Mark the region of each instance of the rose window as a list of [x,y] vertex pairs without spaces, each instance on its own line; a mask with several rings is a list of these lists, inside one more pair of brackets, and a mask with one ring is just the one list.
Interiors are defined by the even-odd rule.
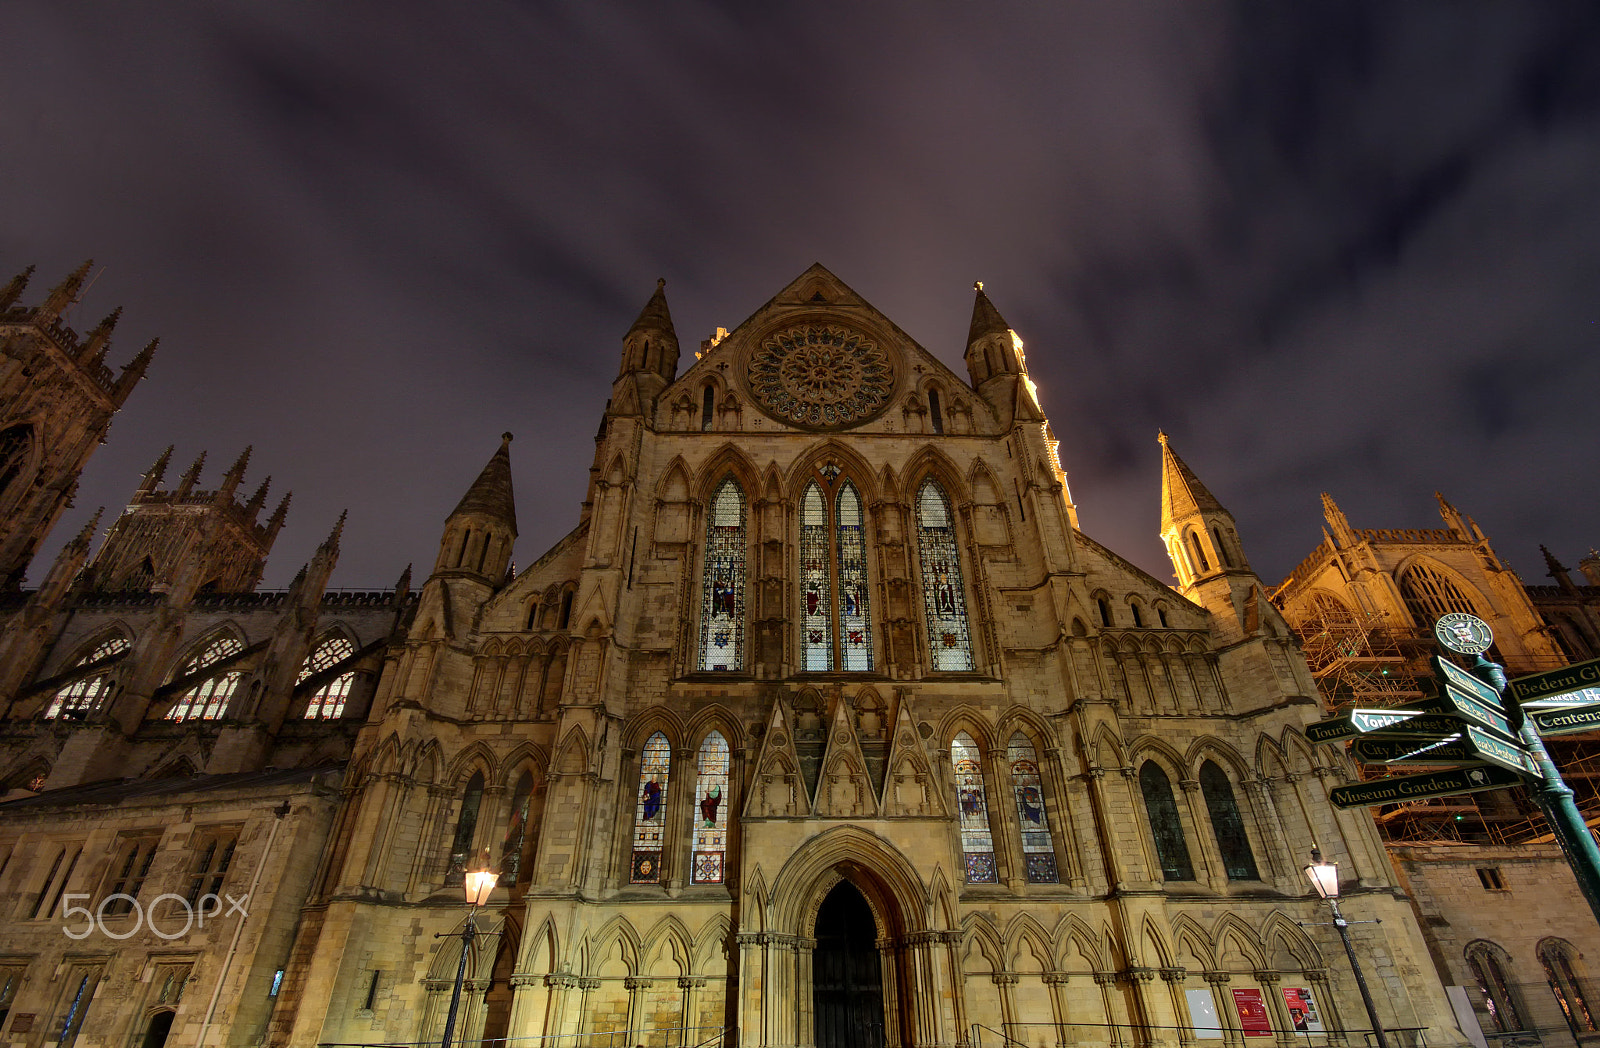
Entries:
[[809,427],[835,427],[861,423],[881,412],[888,402],[894,377],[887,355],[875,343],[856,332],[836,327],[810,326],[782,332],[765,339],[748,365],[748,381],[753,394],[766,410],[781,421]]

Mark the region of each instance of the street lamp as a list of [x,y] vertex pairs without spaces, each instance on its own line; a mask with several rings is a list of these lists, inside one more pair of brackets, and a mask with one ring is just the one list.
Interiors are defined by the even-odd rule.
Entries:
[[498,880],[498,873],[490,868],[488,851],[484,848],[473,868],[465,872],[463,880],[464,895],[469,909],[462,935],[463,945],[444,1028],[441,1048],[449,1048],[452,1040],[463,986],[468,957],[475,935],[474,919],[478,908],[486,904]]
[[1341,913],[1338,903],[1339,885],[1337,862],[1324,862],[1319,849],[1313,846],[1310,864],[1303,868],[1317,894],[1329,903],[1336,927],[1342,940],[1379,1048],[1387,1048],[1385,1032],[1375,1010],[1375,1006],[1356,955],[1348,929],[1348,923]]

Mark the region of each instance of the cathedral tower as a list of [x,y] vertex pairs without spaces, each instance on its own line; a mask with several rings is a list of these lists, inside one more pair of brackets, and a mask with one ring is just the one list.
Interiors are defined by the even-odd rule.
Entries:
[[31,267],[0,289],[0,586],[18,588],[37,548],[71,500],[84,466],[107,432],[111,419],[146,371],[157,344],[152,340],[118,375],[103,363],[120,311],[114,312],[82,338],[64,322],[65,311],[81,297],[92,263],[87,262],[54,288],[36,308],[17,305],[32,272]]

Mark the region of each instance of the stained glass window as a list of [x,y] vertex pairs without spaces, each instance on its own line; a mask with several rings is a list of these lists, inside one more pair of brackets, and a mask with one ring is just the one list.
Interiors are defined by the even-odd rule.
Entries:
[[[213,675],[183,693],[168,712],[165,718],[177,721],[220,718],[224,714],[227,704],[245,675],[241,670]],[[199,672],[243,650],[244,643],[233,634],[224,633],[216,636],[206,644],[180,668],[174,679],[179,679]]]
[[998,879],[992,836],[989,823],[979,747],[968,733],[961,732],[952,740],[951,749],[958,798],[959,824],[966,878],[969,883],[996,883]]
[[[306,719],[333,719],[341,717],[354,677],[354,672],[347,672],[323,683],[309,699],[305,715]],[[326,636],[307,657],[297,677],[297,684],[318,673],[331,668],[354,654],[354,644],[342,634],[333,633]]]
[[1181,822],[1169,779],[1164,770],[1153,761],[1146,761],[1140,769],[1139,776],[1141,790],[1149,819],[1163,879],[1170,881],[1191,881],[1194,876]]
[[696,772],[696,811],[694,817],[693,850],[691,866],[692,883],[720,883],[724,882],[729,816],[728,795],[730,764],[730,753],[727,741],[719,732],[713,731],[706,738],[699,749]]
[[1008,744],[1007,755],[1021,830],[1022,848],[1027,880],[1032,883],[1056,883],[1059,879],[1053,842],[1046,811],[1036,749],[1032,741],[1020,731],[1013,734]]
[[825,506],[820,487],[814,482],[806,488],[801,507],[800,541],[802,605],[801,612],[802,648],[802,669],[810,671],[832,670],[831,613],[831,592],[829,572],[829,541]]
[[859,496],[854,486],[846,481],[839,491],[836,501],[838,582],[839,592],[839,644],[841,669],[847,671],[866,671],[872,668],[871,627],[864,533],[864,520]]
[[712,501],[708,519],[701,617],[701,670],[738,670],[742,668],[745,624],[746,524],[744,496],[738,484],[730,476],[718,489]]
[[664,734],[658,731],[648,739],[642,751],[632,850],[630,879],[632,883],[655,883],[659,881],[666,819],[665,805],[669,781],[671,758],[670,746]]
[[1499,960],[1487,945],[1481,943],[1471,948],[1467,958],[1469,967],[1483,997],[1483,1002],[1497,1033],[1519,1031],[1525,1028],[1509,984]]
[[1540,945],[1538,953],[1550,986],[1575,1038],[1598,1031],[1593,1012],[1587,1002],[1583,987],[1574,971],[1571,959],[1574,951],[1571,945],[1562,940],[1548,940]]
[[533,778],[530,772],[524,771],[514,789],[506,830],[501,844],[500,884],[514,885],[518,879],[531,804],[533,785]]
[[[81,719],[98,708],[109,696],[112,689],[112,678],[109,669],[74,680],[56,692],[45,715],[47,719],[66,718]],[[106,638],[73,664],[74,668],[91,664],[128,650],[130,643],[124,636],[118,634]]]
[[1202,764],[1199,774],[1200,788],[1206,804],[1227,877],[1231,880],[1257,880],[1259,875],[1245,827],[1230,783],[1226,775],[1216,763],[1208,760]]
[[974,667],[962,576],[953,520],[948,498],[937,483],[930,479],[921,486],[917,504],[918,545],[932,666],[934,670],[970,671]]
[[485,784],[482,772],[475,772],[468,781],[464,791],[452,843],[446,880],[448,884],[457,885],[462,883],[472,852]]

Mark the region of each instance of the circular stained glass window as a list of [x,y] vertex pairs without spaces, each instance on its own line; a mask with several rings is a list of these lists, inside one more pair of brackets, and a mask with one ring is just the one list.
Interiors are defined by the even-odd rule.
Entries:
[[808,325],[776,333],[764,339],[748,363],[747,378],[753,396],[770,415],[782,422],[810,428],[835,428],[860,424],[879,414],[888,404],[894,381],[889,356],[874,342],[857,332],[833,325]]

